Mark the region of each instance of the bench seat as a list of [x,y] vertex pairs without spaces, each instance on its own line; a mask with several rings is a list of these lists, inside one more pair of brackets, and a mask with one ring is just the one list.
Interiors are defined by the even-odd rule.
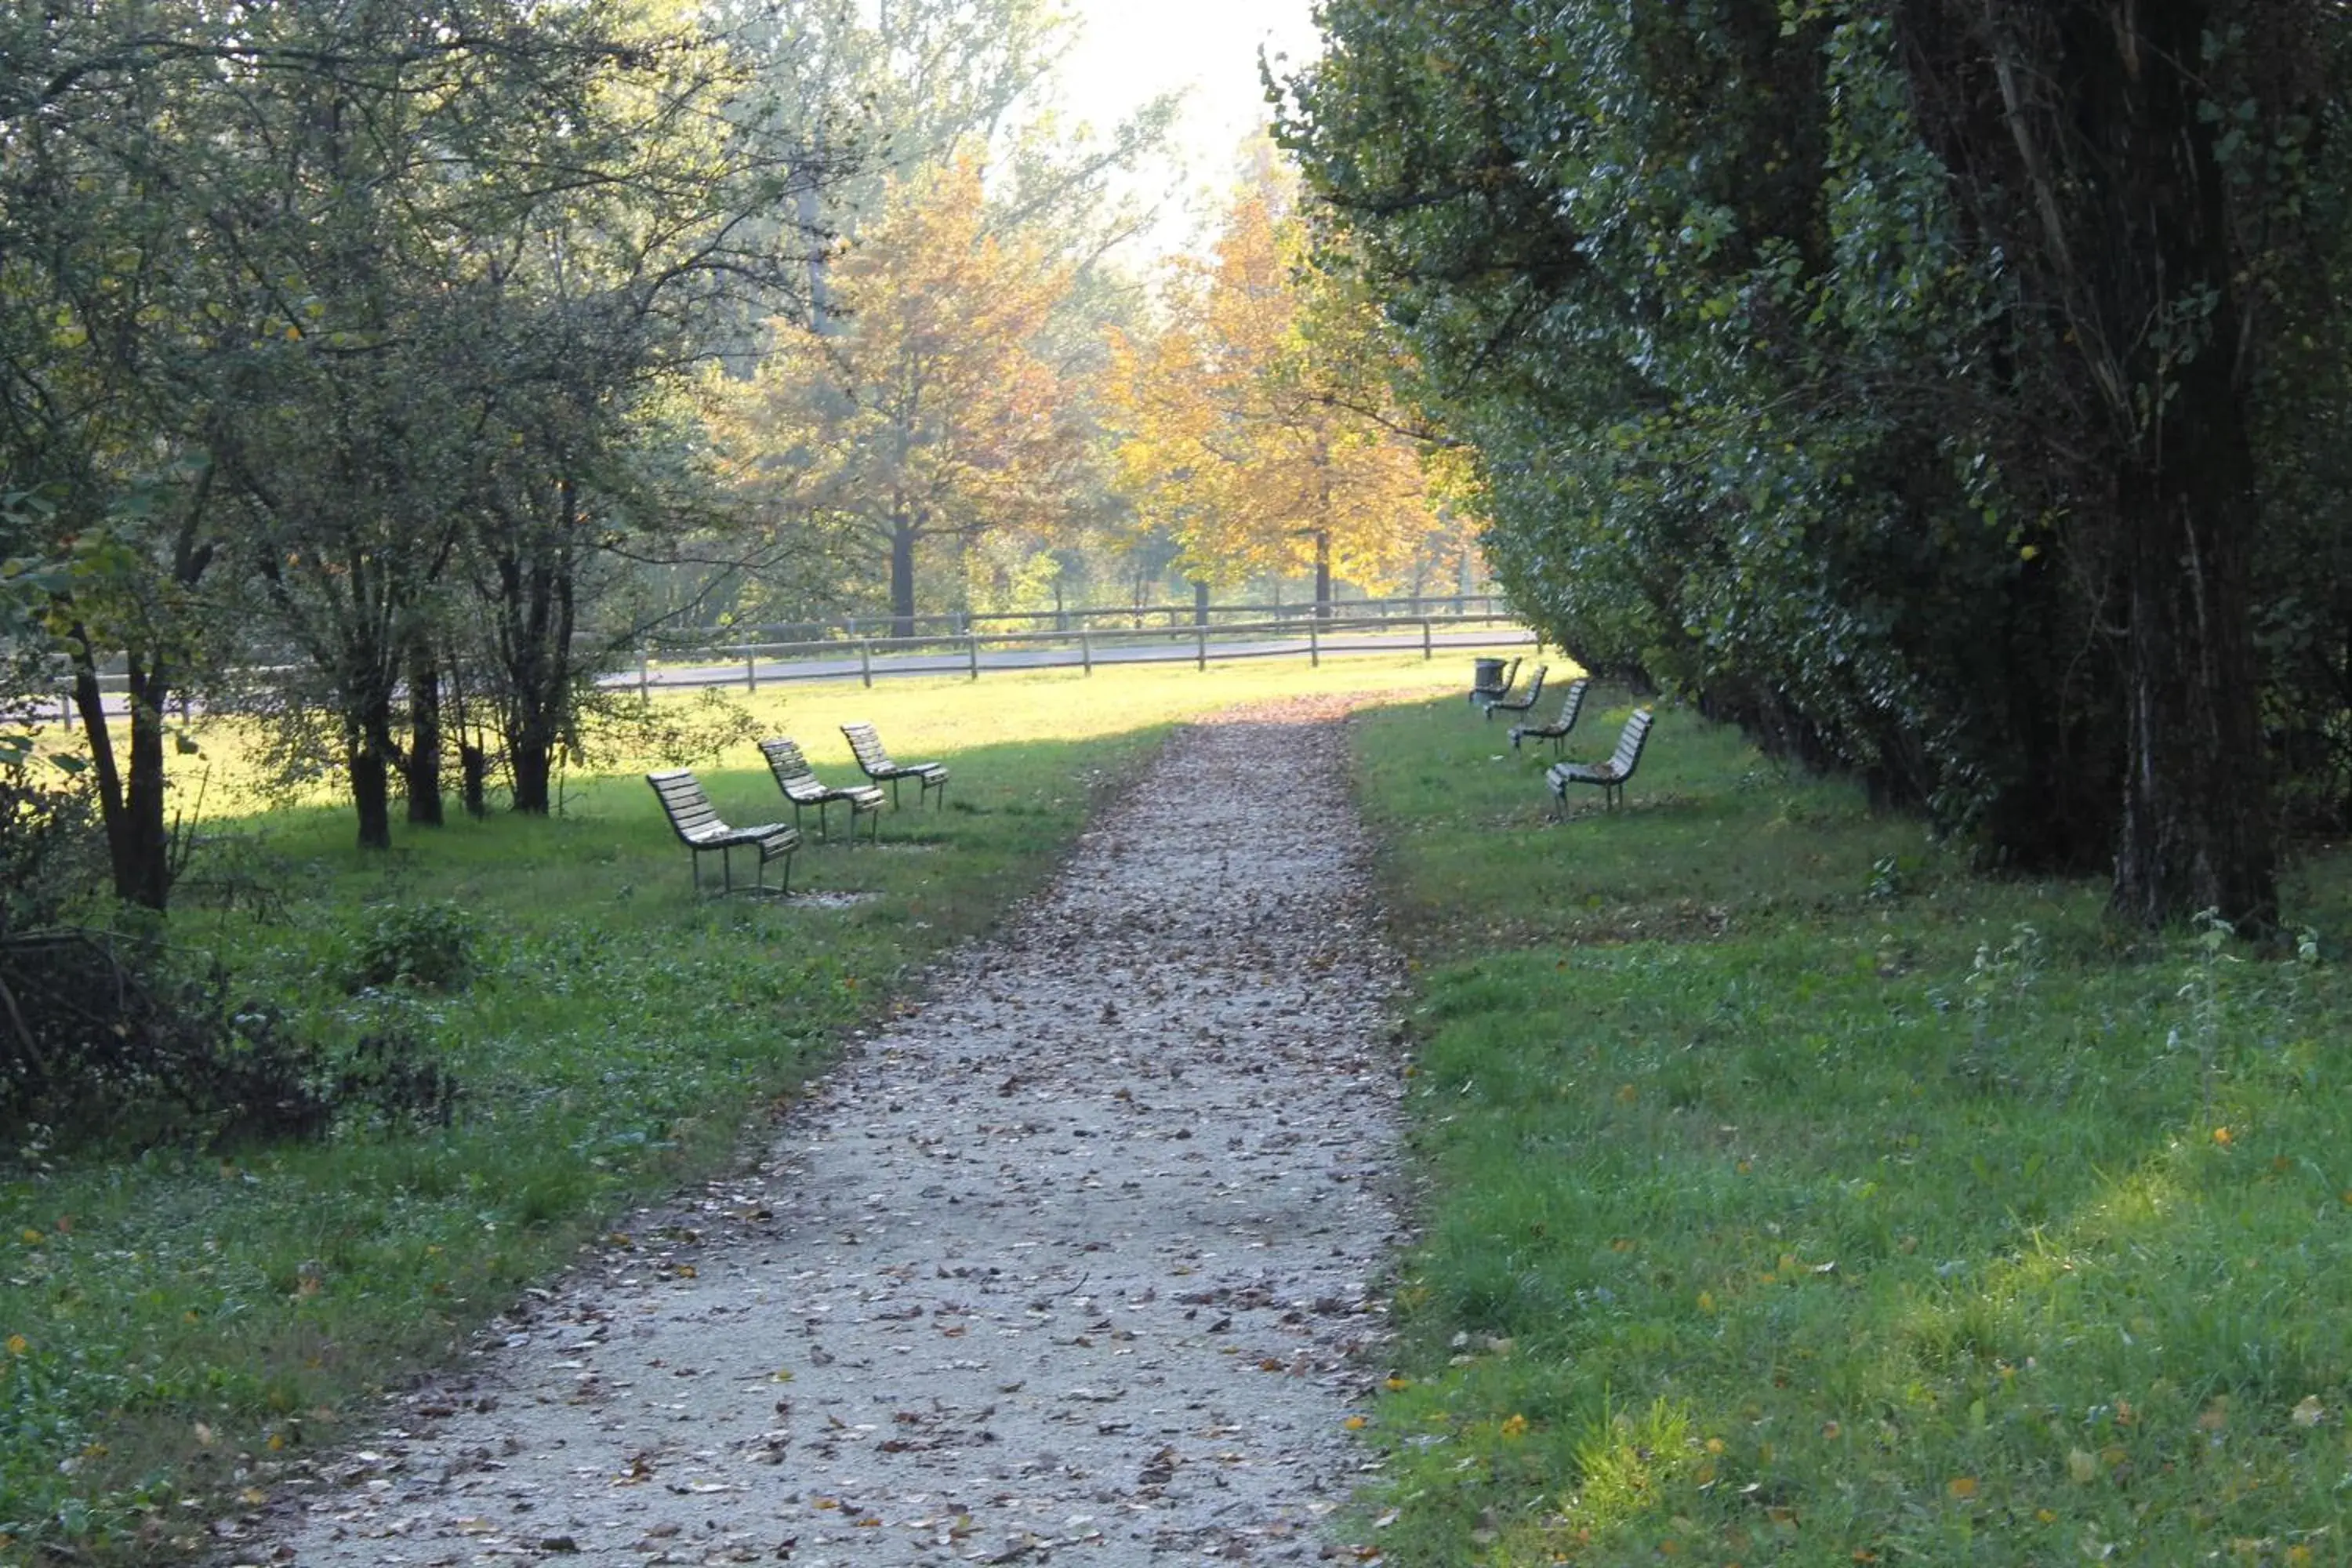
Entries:
[[1546,771],[1547,784],[1554,798],[1554,816],[1563,816],[1567,791],[1575,784],[1590,784],[1603,789],[1606,807],[1613,809],[1622,798],[1624,784],[1632,777],[1640,762],[1654,717],[1650,709],[1638,709],[1626,721],[1614,752],[1608,761],[1591,764],[1569,762],[1555,763]]
[[1490,721],[1496,711],[1524,713],[1530,710],[1540,697],[1548,673],[1549,665],[1538,665],[1526,689],[1519,696],[1497,695],[1485,699],[1481,703],[1484,717]]
[[[722,855],[722,891],[732,891],[731,851],[739,847],[757,852],[757,868],[751,892],[789,894],[790,858],[803,840],[796,826],[782,823],[733,826],[719,817],[692,771],[680,769],[647,773],[646,780],[656,795],[677,837],[690,849],[695,886],[698,892],[700,855],[716,851]],[[764,881],[765,867],[772,860],[783,861],[781,888],[768,889]]]
[[[1469,700],[1475,705],[1492,700],[1507,697],[1514,682],[1522,658],[1515,656],[1507,668],[1499,671],[1497,683],[1489,685],[1475,679],[1468,694]],[[1489,661],[1483,659],[1478,661],[1482,670]],[[1490,662],[1499,665],[1501,661],[1497,658]]]
[[885,794],[878,784],[829,785],[818,779],[795,742],[784,736],[758,742],[782,793],[793,805],[796,826],[805,807],[814,806],[820,813],[820,836],[830,840],[825,816],[830,804],[845,804],[851,814],[851,845],[856,843],[858,817],[863,816],[872,819],[872,834],[878,842],[878,824]]
[[860,722],[840,726],[862,771],[874,784],[889,784],[894,807],[899,804],[898,789],[903,781],[912,779],[919,783],[919,806],[927,803],[934,789],[939,792],[942,804],[950,770],[943,764],[935,763],[898,763],[889,757],[872,724]]
[[1558,716],[1552,723],[1546,725],[1528,724],[1514,725],[1507,733],[1514,751],[1518,750],[1524,738],[1552,741],[1556,756],[1561,751],[1564,741],[1575,726],[1591,683],[1589,679],[1580,677],[1570,681],[1565,690]]

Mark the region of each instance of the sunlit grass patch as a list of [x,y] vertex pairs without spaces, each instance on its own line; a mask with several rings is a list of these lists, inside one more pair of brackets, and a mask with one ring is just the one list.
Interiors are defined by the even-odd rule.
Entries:
[[[1976,879],[1901,819],[1874,817],[1839,786],[1773,771],[1721,731],[1668,714],[1622,810],[1551,825],[1534,762],[1500,761],[1475,717],[1441,704],[1358,721],[1360,773],[1420,963],[1412,1103],[1433,1182],[1422,1245],[1399,1277],[1399,1374],[1374,1428],[1391,1447],[1382,1545],[1404,1562],[2042,1562],[2089,1559],[2326,1561],[2341,1552],[2352,1371],[2352,1123],[2340,1058],[2316,1042],[2345,1037],[2352,1003],[2335,965],[2184,937],[2149,940],[2106,925],[2099,887]],[[2341,908],[2340,873],[2315,864],[2301,875],[2313,909]],[[1658,1410],[1682,1425],[1613,1440]]]

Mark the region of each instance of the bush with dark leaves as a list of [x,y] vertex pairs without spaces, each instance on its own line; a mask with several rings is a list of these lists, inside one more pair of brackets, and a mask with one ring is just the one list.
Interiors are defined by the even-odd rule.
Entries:
[[364,937],[351,977],[352,989],[404,984],[442,991],[460,990],[474,972],[482,929],[474,916],[455,903],[406,904],[385,910]]

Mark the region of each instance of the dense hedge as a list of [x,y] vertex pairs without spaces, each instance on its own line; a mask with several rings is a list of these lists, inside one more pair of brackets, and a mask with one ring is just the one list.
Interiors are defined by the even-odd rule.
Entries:
[[1784,754],[1862,772],[1884,798],[1920,804],[2006,864],[2118,867],[2118,904],[2148,919],[2216,903],[2259,922],[2271,905],[2272,773],[2296,812],[2335,813],[2345,798],[2352,642],[2340,468],[2344,157],[2326,132],[2342,97],[2343,24],[2330,6],[2287,4],[2148,5],[2126,37],[2093,5],[1822,3],[1454,7],[1329,0],[1327,55],[1295,81],[1285,132],[1325,207],[1327,264],[1362,270],[1415,355],[1431,411],[1476,450],[1496,568],[1522,609],[1589,667],[1684,691]]

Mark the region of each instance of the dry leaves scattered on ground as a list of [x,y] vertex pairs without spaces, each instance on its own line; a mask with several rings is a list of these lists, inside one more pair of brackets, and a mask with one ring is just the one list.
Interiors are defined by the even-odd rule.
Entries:
[[1383,1324],[1370,1282],[1394,1242],[1395,1065],[1386,1047],[1399,967],[1380,939],[1342,777],[1338,701],[1242,711],[1181,732],[1144,782],[1088,833],[1050,894],[935,975],[928,1003],[854,1046],[755,1169],[614,1237],[596,1265],[513,1312],[465,1371],[403,1402],[394,1425],[331,1467],[281,1478],[285,1519],[238,1545],[239,1560],[376,1567],[548,1559],[593,1563],[1138,1563],[1192,1556],[1281,1563],[1339,1552],[1320,1528],[1370,1458],[1348,1436]]

